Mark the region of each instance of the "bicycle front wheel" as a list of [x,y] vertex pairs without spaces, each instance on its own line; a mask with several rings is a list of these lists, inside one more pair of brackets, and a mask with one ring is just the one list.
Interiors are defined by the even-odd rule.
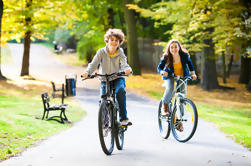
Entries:
[[182,99],[181,98],[180,105],[175,107],[172,113],[171,120],[171,127],[173,135],[176,140],[180,142],[186,142],[191,139],[195,132],[197,127],[198,120],[198,116],[197,109],[194,103],[190,100],[186,98]]
[[169,137],[170,133],[170,122],[169,117],[162,116],[161,107],[162,109],[162,99],[159,104],[158,111],[158,122],[160,134],[162,138],[167,139]]
[[112,110],[110,104],[105,100],[101,103],[98,116],[98,124],[99,136],[102,149],[105,154],[110,155],[112,152],[114,148],[114,144],[113,127],[113,119]]

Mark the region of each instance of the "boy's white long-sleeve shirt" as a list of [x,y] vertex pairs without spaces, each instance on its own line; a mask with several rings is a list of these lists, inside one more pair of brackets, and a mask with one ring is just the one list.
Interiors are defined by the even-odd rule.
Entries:
[[[102,47],[104,48],[99,49],[93,59],[91,63],[89,63],[87,68],[86,71],[88,74],[92,74],[98,67],[99,65],[99,73],[102,74],[111,74],[117,72],[121,72],[129,69],[132,71],[131,67],[128,65],[127,61],[127,57],[126,57],[122,48],[119,48],[115,56],[111,58],[108,54],[108,48],[106,47]],[[109,80],[113,80],[117,78],[119,77],[114,77]]]

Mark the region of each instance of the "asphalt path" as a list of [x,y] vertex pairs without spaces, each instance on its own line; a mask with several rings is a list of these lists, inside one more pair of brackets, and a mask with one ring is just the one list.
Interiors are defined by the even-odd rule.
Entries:
[[[166,140],[161,138],[158,131],[157,114],[158,101],[153,100],[136,94],[127,90],[127,103],[128,115],[133,124],[126,133],[124,149],[119,151],[115,148],[111,156],[104,155],[99,142],[98,133],[98,120],[99,82],[95,79],[82,82],[78,76],[77,88],[77,95],[75,98],[88,113],[81,121],[76,123],[69,129],[40,142],[24,151],[22,154],[4,161],[0,162],[0,166],[87,166],[91,165],[96,166],[143,166],[158,166],[177,166],[181,165],[192,166],[251,166],[251,153],[245,148],[227,137],[212,124],[199,118],[198,127],[196,133],[190,141],[186,143],[180,143],[175,140],[172,135]],[[84,70],[84,68],[78,67],[67,66],[58,61],[46,47],[39,45],[31,45],[31,51],[30,72],[32,76],[39,79],[48,81],[53,80],[58,83],[64,82],[64,76],[68,73],[74,73],[79,76]],[[4,65],[2,71],[4,75],[11,74],[20,73],[21,67],[20,65],[22,52],[22,45],[16,44],[12,44],[8,46],[15,61],[15,66],[8,65]]]

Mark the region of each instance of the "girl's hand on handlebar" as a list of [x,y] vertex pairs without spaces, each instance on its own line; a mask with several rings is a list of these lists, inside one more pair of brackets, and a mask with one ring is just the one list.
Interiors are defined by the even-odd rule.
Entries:
[[167,77],[168,77],[168,73],[167,72],[163,72],[162,76]]
[[86,72],[80,76],[84,78],[84,79],[88,78],[88,73]]
[[191,79],[196,80],[197,78],[196,74],[194,74],[190,76],[193,78]]

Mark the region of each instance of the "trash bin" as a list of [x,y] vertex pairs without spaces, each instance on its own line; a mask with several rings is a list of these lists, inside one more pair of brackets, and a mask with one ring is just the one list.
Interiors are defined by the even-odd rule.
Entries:
[[69,74],[65,75],[65,79],[66,85],[65,83],[66,87],[65,85],[66,89],[66,96],[75,96],[76,94],[76,85],[77,75],[75,74]]

